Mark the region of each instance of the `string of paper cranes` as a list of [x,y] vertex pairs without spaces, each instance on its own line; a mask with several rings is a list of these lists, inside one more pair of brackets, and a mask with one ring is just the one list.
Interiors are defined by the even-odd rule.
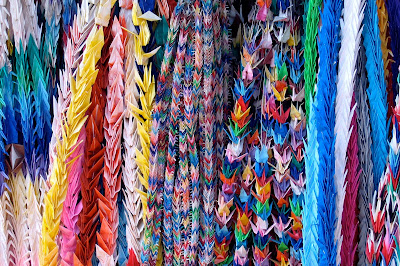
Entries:
[[396,0],[19,0],[0,0],[0,265],[101,265],[106,266],[121,265],[218,265],[229,266],[400,265],[400,217],[399,213],[400,133],[399,67],[400,63],[400,2]]

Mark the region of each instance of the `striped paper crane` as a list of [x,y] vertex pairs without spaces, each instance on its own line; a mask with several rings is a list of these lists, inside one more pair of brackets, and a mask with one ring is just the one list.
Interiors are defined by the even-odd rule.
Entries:
[[[353,264],[355,248],[354,241],[357,226],[355,222],[356,216],[351,220],[349,216],[356,213],[356,202],[352,202],[356,199],[358,184],[358,164],[357,151],[358,153],[356,128],[350,126],[356,121],[353,119],[355,108],[351,106],[354,92],[354,85],[357,56],[361,39],[361,30],[363,15],[364,1],[345,1],[343,10],[344,18],[341,30],[342,44],[339,53],[338,75],[337,82],[337,94],[335,106],[335,132],[336,136],[335,145],[335,184],[337,193],[336,202],[336,209],[337,221],[335,231],[335,239],[337,242],[337,263],[344,259],[346,265]],[[353,162],[350,169],[346,168],[349,162]],[[346,216],[342,215],[345,210]],[[347,217],[343,221],[342,217]],[[352,158],[347,157],[351,154]],[[349,142],[352,137],[352,143]],[[355,197],[350,200],[349,197]],[[342,247],[342,240],[344,246]]]
[[96,193],[99,200],[98,205],[101,225],[100,230],[97,234],[96,256],[102,265],[115,264],[116,262],[115,252],[117,243],[118,231],[118,213],[117,198],[121,185],[121,175],[120,170],[122,162],[121,150],[122,128],[122,119],[124,107],[123,95],[124,93],[124,86],[123,82],[124,76],[124,64],[123,60],[124,56],[124,37],[120,23],[116,17],[114,17],[111,31],[113,38],[110,48],[109,72],[108,77],[109,82],[107,90],[107,102],[105,111],[104,128],[104,134],[106,142],[104,157],[104,173],[103,178],[104,196],[96,189]]

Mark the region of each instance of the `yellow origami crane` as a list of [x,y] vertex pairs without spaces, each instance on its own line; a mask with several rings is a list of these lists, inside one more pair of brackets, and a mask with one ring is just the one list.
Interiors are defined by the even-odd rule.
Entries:
[[302,116],[300,112],[298,110],[293,104],[294,103],[291,103],[291,107],[290,116],[292,120],[301,120]]
[[276,90],[275,86],[271,85],[273,86],[271,86],[274,93],[275,97],[277,101],[282,102],[288,99],[290,97],[285,97],[287,88],[286,86],[281,92],[278,92],[278,90]]
[[[132,21],[134,25],[139,27],[139,33],[132,32],[134,40],[134,47],[133,51],[135,62],[134,66],[132,70],[134,73],[133,77],[136,84],[140,89],[140,106],[136,103],[128,102],[130,111],[136,119],[137,123],[136,131],[139,137],[141,149],[136,148],[135,154],[135,160],[138,166],[139,170],[136,174],[140,182],[147,191],[148,187],[149,171],[150,145],[150,133],[152,122],[152,108],[155,95],[155,81],[151,71],[152,65],[148,65],[148,59],[158,52],[159,47],[148,53],[143,52],[143,47],[149,43],[150,39],[150,32],[147,21],[157,21],[161,19],[153,13],[149,11],[143,14],[140,8],[138,1],[134,0],[132,8]],[[141,198],[143,214],[143,219],[145,220],[147,216],[147,193],[144,191],[137,190]],[[139,74],[136,65],[143,65],[143,77]]]
[[243,172],[242,177],[242,178],[244,181],[249,180],[251,182],[253,179],[253,173],[249,165],[250,164],[247,164]]
[[149,43],[150,39],[150,32],[147,21],[156,21],[161,19],[153,13],[149,11],[144,14],[143,15],[137,0],[133,1],[132,14],[132,21],[135,26],[139,26],[139,30],[140,30],[139,34],[133,33],[135,37],[135,48],[134,52],[137,65],[147,65],[149,58],[156,54],[160,47],[157,48],[148,53],[143,52],[143,47]]

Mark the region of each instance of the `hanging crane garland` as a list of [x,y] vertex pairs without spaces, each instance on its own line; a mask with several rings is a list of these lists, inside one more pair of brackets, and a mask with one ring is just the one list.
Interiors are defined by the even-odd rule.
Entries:
[[398,194],[399,76],[398,1],[284,0],[261,0],[244,3],[222,0],[73,0],[18,0],[12,1],[0,0],[0,245],[3,249],[0,260],[10,265],[277,265],[390,265],[399,264],[398,227]]

